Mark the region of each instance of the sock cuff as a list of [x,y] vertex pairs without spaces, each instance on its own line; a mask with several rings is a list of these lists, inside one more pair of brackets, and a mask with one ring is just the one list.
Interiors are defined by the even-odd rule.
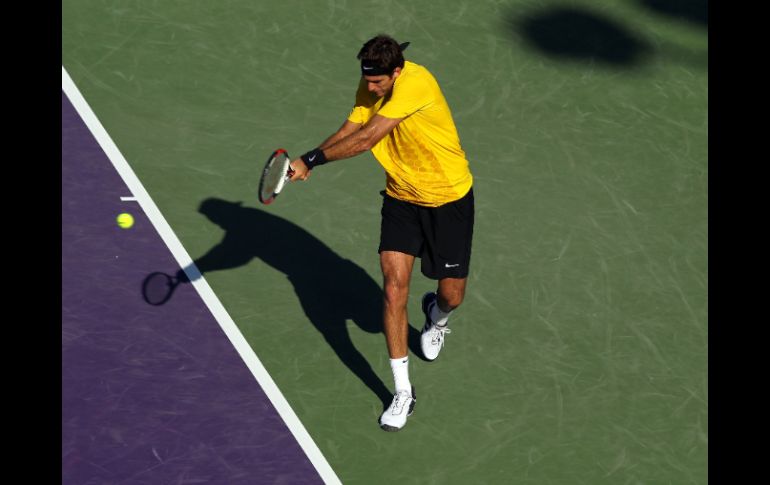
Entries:
[[432,306],[430,313],[431,320],[437,325],[442,326],[446,325],[449,317],[452,311],[448,312],[444,312],[439,308],[437,303]]
[[407,390],[407,391],[411,390],[411,386],[408,373],[408,356],[407,356],[395,359],[390,359],[390,363],[393,374],[396,391]]

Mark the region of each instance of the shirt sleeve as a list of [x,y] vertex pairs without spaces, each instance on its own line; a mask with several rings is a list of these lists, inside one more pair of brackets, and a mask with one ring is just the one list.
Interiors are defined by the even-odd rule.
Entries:
[[392,97],[382,107],[377,114],[389,118],[405,118],[429,106],[433,101],[433,95],[427,83],[422,79],[410,76],[405,76],[398,79],[393,91]]
[[368,104],[371,104],[367,98],[366,94],[366,90],[363,82],[360,82],[356,93],[355,103],[348,117],[349,121],[360,124],[365,124],[367,120],[367,113],[369,109]]

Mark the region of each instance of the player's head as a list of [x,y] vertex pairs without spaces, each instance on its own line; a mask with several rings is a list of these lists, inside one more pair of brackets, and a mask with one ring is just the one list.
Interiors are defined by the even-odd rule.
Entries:
[[383,96],[391,90],[404,65],[403,51],[409,43],[400,44],[388,35],[381,34],[367,41],[360,50],[357,57],[361,62],[361,73],[367,84],[367,89],[379,97]]
[[206,198],[200,205],[198,211],[210,220],[221,227],[225,228],[235,222],[238,216],[238,211],[243,211],[242,202],[232,202],[216,198]]

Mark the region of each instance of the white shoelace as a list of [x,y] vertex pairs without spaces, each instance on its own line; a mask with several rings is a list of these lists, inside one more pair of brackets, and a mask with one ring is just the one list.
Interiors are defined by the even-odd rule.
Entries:
[[451,330],[446,326],[442,327],[434,324],[432,331],[431,329],[432,334],[431,343],[435,345],[436,344],[440,344],[443,348],[445,340],[444,338],[445,334],[451,333]]
[[401,414],[402,410],[408,399],[410,399],[411,395],[409,391],[399,391],[395,396],[391,414],[396,415]]

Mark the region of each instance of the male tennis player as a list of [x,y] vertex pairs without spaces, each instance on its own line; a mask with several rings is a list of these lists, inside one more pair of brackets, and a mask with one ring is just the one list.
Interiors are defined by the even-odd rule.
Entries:
[[421,300],[425,321],[421,336],[421,347],[426,359],[435,360],[443,346],[450,314],[463,302],[470,261],[474,213],[473,180],[448,105],[433,75],[423,66],[404,60],[403,51],[408,43],[399,45],[391,36],[379,35],[366,42],[356,57],[361,61],[361,77],[352,111],[342,126],[319,146],[291,162],[292,180],[306,180],[314,168],[330,161],[345,159],[370,150],[386,172],[386,185],[382,211],[379,251],[384,281],[383,325],[395,384],[395,394],[391,404],[380,417],[379,424],[385,431],[397,431],[403,427],[415,404],[415,393],[408,376],[408,331],[407,304],[411,273],[416,256],[421,258],[421,271],[427,277],[438,281],[437,291],[426,293]]

